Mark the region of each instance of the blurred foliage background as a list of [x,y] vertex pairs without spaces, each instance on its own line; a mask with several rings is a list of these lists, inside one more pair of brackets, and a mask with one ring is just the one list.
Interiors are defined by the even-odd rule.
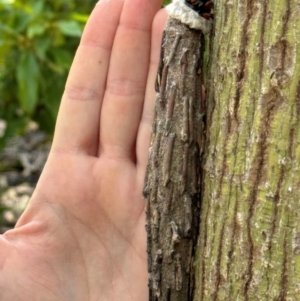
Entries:
[[[68,72],[81,35],[85,24],[92,9],[95,4],[93,0],[0,0],[0,149],[4,147],[8,137],[22,134],[30,120],[37,122],[42,130],[52,135],[56,118],[61,97]],[[164,1],[165,5],[170,1]]]
[[72,0],[68,1],[62,0],[14,0],[0,0],[0,119],[2,119],[2,131],[0,131],[0,148],[4,146],[6,138],[23,132],[30,119],[36,121],[42,129],[49,133],[53,132],[56,117],[61,96],[68,71],[81,34],[90,12],[94,4],[93,0]]

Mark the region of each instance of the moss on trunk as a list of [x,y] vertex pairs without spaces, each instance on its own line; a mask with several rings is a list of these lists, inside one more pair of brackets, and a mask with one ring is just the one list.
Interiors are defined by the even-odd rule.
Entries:
[[300,5],[298,0],[279,0],[261,1],[247,0],[229,1],[219,0],[217,6],[211,55],[207,123],[208,127],[204,185],[199,244],[196,261],[197,275],[195,300],[300,300]]

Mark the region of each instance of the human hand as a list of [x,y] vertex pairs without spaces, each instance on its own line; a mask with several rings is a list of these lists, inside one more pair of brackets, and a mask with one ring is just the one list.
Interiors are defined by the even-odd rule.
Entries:
[[158,64],[162,31],[167,17],[164,11],[157,13],[161,4],[161,0],[102,0],[95,8],[88,22],[70,72],[60,109],[52,148],[49,157],[34,194],[25,212],[14,229],[0,237],[0,300],[45,301],[93,301],[148,300],[144,201],[142,197],[142,190],[147,162],[155,96],[154,85]]

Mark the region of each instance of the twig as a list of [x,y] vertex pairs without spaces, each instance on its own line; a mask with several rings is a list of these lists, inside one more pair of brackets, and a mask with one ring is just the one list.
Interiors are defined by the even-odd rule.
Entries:
[[[148,252],[148,261],[150,301],[187,301],[193,299],[193,284],[194,272],[192,266],[195,246],[198,234],[200,210],[200,190],[201,186],[200,171],[200,158],[203,147],[202,143],[205,129],[202,117],[205,112],[200,111],[205,107],[201,92],[202,86],[202,72],[204,41],[203,33],[207,33],[210,27],[212,15],[210,13],[211,1],[187,0],[175,0],[167,9],[170,15],[163,35],[161,60],[156,83],[157,98],[155,112],[149,159],[145,183],[144,196],[147,201],[146,216],[147,214]],[[194,7],[196,11],[192,10],[189,6]]]

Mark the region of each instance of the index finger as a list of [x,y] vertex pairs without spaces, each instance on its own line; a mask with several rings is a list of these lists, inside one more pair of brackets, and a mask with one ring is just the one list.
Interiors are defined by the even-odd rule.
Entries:
[[94,9],[86,25],[80,44],[78,48],[68,77],[57,120],[55,133],[52,150],[83,152],[92,155],[97,155],[98,147],[98,137],[100,112],[106,83],[106,79],[110,61],[111,51],[118,26],[124,2],[123,0],[101,0]]

